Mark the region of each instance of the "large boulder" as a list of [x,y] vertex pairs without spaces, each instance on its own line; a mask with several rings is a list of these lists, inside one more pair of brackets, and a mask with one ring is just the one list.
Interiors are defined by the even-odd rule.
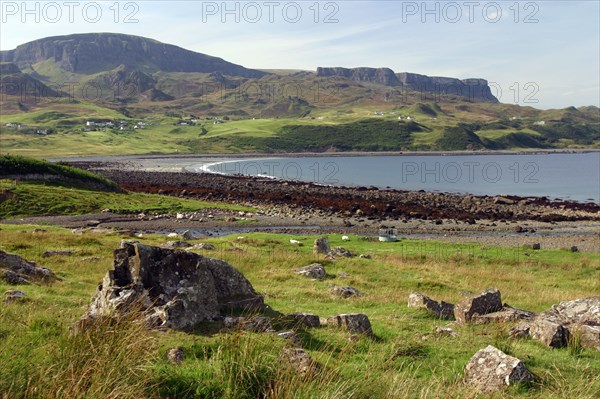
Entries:
[[503,307],[501,300],[501,293],[496,289],[489,289],[477,295],[465,298],[457,303],[454,308],[454,315],[457,322],[462,323],[470,322],[474,315],[482,315],[500,311]]
[[84,325],[100,316],[111,316],[118,312],[125,312],[135,309],[141,310],[152,326],[179,329],[185,329],[199,322],[222,320],[224,315],[233,311],[260,311],[268,309],[261,296],[255,292],[250,282],[235,268],[224,261],[205,257],[194,253],[144,245],[136,242],[123,241],[118,249],[114,250],[114,270],[109,271],[100,285],[88,310],[80,322]]
[[26,260],[17,255],[0,251],[0,278],[4,280],[9,284],[28,284],[32,282],[41,283],[52,283],[61,280],[51,270],[39,266],[34,262]]
[[518,382],[528,383],[533,381],[534,378],[522,361],[517,358],[508,355],[493,346],[490,345],[479,351],[470,359],[465,368],[466,372],[465,381],[470,385],[483,392],[491,392],[496,391]]
[[537,315],[532,321],[520,323],[512,329],[510,335],[514,337],[523,337],[528,335],[550,347],[556,348],[566,346],[572,337],[579,337],[582,347],[600,350],[600,296],[595,296],[562,302],[548,310]]
[[438,302],[418,292],[414,292],[409,295],[408,302],[408,307],[417,308],[422,308],[427,310],[432,313],[439,318],[453,320],[454,318],[454,309],[455,305],[442,301]]
[[293,313],[285,316],[285,320],[293,324],[295,328],[299,327],[316,328],[320,327],[320,319],[318,315],[311,314],[307,313]]

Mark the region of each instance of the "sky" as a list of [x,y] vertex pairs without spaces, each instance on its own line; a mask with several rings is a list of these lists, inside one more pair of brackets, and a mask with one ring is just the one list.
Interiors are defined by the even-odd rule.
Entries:
[[546,109],[588,105],[600,106],[600,1],[515,1],[288,1],[284,0],[248,1],[32,1],[28,2],[0,0],[0,49],[7,50],[29,41],[50,36],[92,32],[117,32],[147,37],[195,51],[219,57],[249,68],[264,69],[295,69],[316,70],[318,66],[367,67],[388,67],[397,72],[411,72],[435,76],[487,79],[501,102]]

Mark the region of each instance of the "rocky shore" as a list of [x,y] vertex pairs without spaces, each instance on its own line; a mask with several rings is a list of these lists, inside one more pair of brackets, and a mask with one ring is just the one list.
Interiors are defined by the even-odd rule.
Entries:
[[[376,235],[381,227],[397,229],[399,235],[423,239],[442,239],[449,242],[476,242],[487,245],[516,246],[541,244],[542,248],[569,248],[576,246],[579,251],[600,253],[600,206],[596,204],[556,201],[535,197],[497,196],[479,196],[377,189],[373,187],[336,187],[289,181],[277,181],[261,178],[190,173],[171,167],[166,172],[128,162],[71,162],[75,165],[104,175],[130,191],[152,193],[235,204],[256,208],[255,212],[245,212],[207,209],[180,215],[114,215],[107,209],[102,214],[73,216],[44,217],[42,221],[73,228],[115,228],[138,232],[181,232],[190,229],[196,237],[262,231],[295,234],[317,234],[328,233]],[[41,218],[28,218],[10,222],[35,223]]]

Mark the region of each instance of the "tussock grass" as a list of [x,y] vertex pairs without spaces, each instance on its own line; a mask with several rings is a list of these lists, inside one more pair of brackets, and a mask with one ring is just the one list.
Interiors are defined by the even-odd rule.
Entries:
[[[11,251],[50,268],[64,280],[50,287],[27,286],[17,287],[27,293],[28,302],[0,305],[0,397],[173,398],[464,398],[574,398],[595,399],[600,388],[600,353],[577,347],[552,350],[533,340],[508,340],[507,332],[511,325],[485,325],[453,326],[459,337],[437,336],[434,327],[449,325],[421,310],[407,308],[406,301],[410,291],[420,291],[436,299],[456,302],[465,290],[477,292],[491,286],[501,289],[504,303],[539,312],[560,301],[597,294],[600,290],[600,264],[597,254],[575,253],[564,250],[540,250],[523,257],[524,248],[485,250],[473,244],[453,244],[405,240],[397,243],[366,242],[354,236],[343,244],[340,237],[330,236],[332,247],[341,245],[355,253],[372,253],[372,260],[354,258],[327,261],[312,254],[311,242],[315,237],[304,237],[305,247],[291,247],[288,235],[250,234],[238,243],[235,236],[201,240],[216,245],[216,251],[199,251],[204,255],[224,259],[242,271],[270,306],[286,314],[302,311],[325,317],[341,313],[364,313],[369,316],[377,339],[350,341],[346,333],[330,327],[311,329],[295,328],[307,353],[322,366],[318,374],[309,378],[293,372],[281,359],[281,351],[288,343],[274,335],[237,331],[220,335],[209,329],[190,333],[171,331],[157,334],[139,330],[139,324],[125,322],[100,326],[97,331],[74,339],[68,337],[68,329],[84,311],[100,280],[112,264],[112,251],[124,235],[91,233],[76,236],[64,229],[44,225],[45,232],[34,232],[39,226],[4,225],[0,226],[0,249]],[[463,384],[464,366],[476,351],[491,344],[523,360],[539,380],[531,387],[515,386],[495,395],[481,396]],[[291,269],[322,261],[329,277],[322,281],[313,281],[294,274]],[[342,299],[331,294],[329,284],[353,286],[363,292],[365,297]],[[178,366],[169,364],[164,354],[172,347],[183,347],[186,359]],[[74,249],[74,256],[42,258],[46,249]],[[164,243],[168,238],[156,235],[145,235],[142,241],[148,244]],[[0,282],[0,292],[12,288]],[[338,277],[341,272],[348,273],[348,278]]]

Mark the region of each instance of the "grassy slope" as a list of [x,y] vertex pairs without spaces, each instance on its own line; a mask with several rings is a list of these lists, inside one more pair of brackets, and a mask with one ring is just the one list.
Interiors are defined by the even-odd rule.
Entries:
[[[410,116],[426,128],[424,132],[414,132],[411,145],[400,145],[413,150],[448,150],[440,140],[446,128],[464,122],[481,125],[481,129],[472,130],[481,138],[495,141],[487,147],[494,149],[522,149],[535,144],[540,138],[540,148],[558,147],[575,148],[600,146],[600,135],[587,132],[587,137],[575,141],[568,136],[570,130],[559,127],[531,127],[535,121],[553,118],[570,118],[580,124],[597,125],[598,121],[577,111],[554,110],[542,111],[502,104],[462,103],[443,103],[439,106],[430,102],[402,105],[363,100],[345,103],[321,104],[306,117],[253,118],[232,116],[232,120],[219,124],[204,120],[200,126],[178,127],[174,125],[178,118],[165,116],[166,106],[173,107],[173,112],[189,115],[179,107],[185,107],[184,103],[208,105],[206,100],[183,99],[179,106],[160,103],[143,104],[133,109],[142,119],[149,115],[159,124],[142,130],[81,132],[85,121],[92,119],[128,119],[133,122],[140,119],[126,118],[117,111],[83,100],[77,103],[56,99],[38,104],[23,112],[10,108],[0,114],[0,152],[42,157],[102,154],[108,155],[129,154],[209,152],[235,153],[265,150],[265,139],[281,135],[287,126],[325,126],[351,124],[365,119],[395,121],[401,116]],[[256,106],[233,102],[222,109],[218,106],[194,113],[201,117],[227,114],[229,110],[239,110],[250,106],[262,111],[274,104],[268,103]],[[54,129],[55,134],[40,136],[21,133],[3,126],[9,122]],[[494,128],[493,124],[514,117],[521,118],[515,128]],[[388,148],[387,138],[367,144],[361,148]],[[279,150],[295,151],[303,144],[299,141]],[[386,116],[375,116],[376,111],[386,111]],[[548,136],[551,140],[544,143],[541,132]],[[512,133],[522,133],[527,136],[513,137]],[[202,126],[209,132],[201,136]],[[12,107],[11,101],[2,103]],[[493,126],[482,126],[490,122]]]
[[135,193],[119,193],[98,191],[64,185],[57,183],[26,181],[17,182],[6,180],[0,180],[0,194],[3,198],[0,202],[0,218],[27,216],[62,215],[72,215],[99,212],[105,209],[118,213],[137,213],[141,212],[164,213],[170,213],[199,210],[206,208],[218,208],[247,210],[247,208],[230,205],[158,195]]
[[[435,327],[448,324],[405,305],[408,295],[413,289],[452,302],[460,299],[462,290],[478,291],[492,286],[501,289],[504,301],[514,306],[541,312],[559,301],[597,294],[600,288],[598,255],[552,250],[532,251],[521,248],[483,248],[478,245],[461,245],[409,240],[387,244],[364,242],[353,236],[344,246],[357,253],[371,253],[374,259],[344,259],[325,263],[330,278],[317,283],[295,275],[290,270],[315,261],[310,244],[315,237],[293,237],[265,234],[254,234],[241,241],[231,237],[209,239],[218,249],[207,255],[227,260],[240,269],[274,308],[285,313],[304,311],[326,316],[346,312],[363,312],[369,316],[378,339],[349,342],[346,334],[326,328],[301,332],[305,348],[327,368],[317,377],[304,380],[284,375],[277,354],[284,342],[270,335],[241,334],[223,335],[186,334],[178,332],[153,335],[143,356],[134,343],[149,338],[142,334],[124,340],[107,352],[98,353],[97,342],[79,343],[66,338],[68,328],[82,313],[112,260],[112,250],[123,237],[113,234],[92,234],[74,235],[64,229],[44,226],[45,232],[34,231],[36,226],[1,225],[0,249],[19,254],[55,271],[64,280],[51,287],[31,286],[19,287],[29,295],[26,303],[0,306],[0,396],[18,397],[29,377],[35,386],[72,387],[73,380],[52,378],[72,363],[77,366],[70,372],[79,379],[79,365],[65,348],[95,351],[103,367],[96,367],[80,381],[94,380],[94,385],[117,384],[111,391],[124,393],[118,397],[141,397],[140,391],[126,388],[131,384],[143,382],[149,393],[172,398],[253,398],[268,385],[281,390],[266,397],[425,398],[475,397],[461,382],[464,366],[475,351],[491,343],[522,359],[539,378],[539,383],[532,388],[513,387],[494,397],[511,398],[593,398],[600,388],[600,354],[595,351],[572,352],[567,349],[551,350],[532,340],[509,341],[505,336],[509,326],[493,325],[454,327],[461,336],[420,338]],[[113,380],[103,372],[116,364],[119,353],[130,353],[136,361],[119,369],[118,375],[133,375],[132,381]],[[343,300],[330,295],[328,286],[332,284],[353,286],[366,294],[362,298]],[[184,347],[187,357],[181,366],[171,366],[164,360],[164,351],[174,346]],[[40,254],[49,249],[68,249],[76,251],[74,256],[42,258]],[[165,237],[148,236],[143,239],[148,244],[164,243]],[[290,248],[289,238],[299,239],[306,244],[300,248]],[[331,236],[332,246],[342,245],[340,237]],[[347,280],[335,276],[341,271],[351,274]],[[12,288],[0,282],[0,291]],[[39,374],[49,375],[39,383]],[[82,263],[82,257],[96,257]],[[99,342],[115,334],[108,333]]]

